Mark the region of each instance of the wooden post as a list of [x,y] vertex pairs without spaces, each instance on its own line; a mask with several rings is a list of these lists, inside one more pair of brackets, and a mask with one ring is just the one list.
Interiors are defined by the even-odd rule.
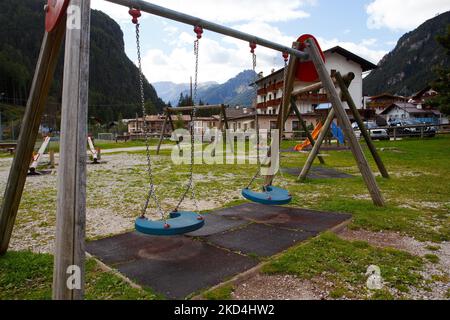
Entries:
[[[316,143],[309,130],[308,129],[306,124],[302,117],[300,112],[297,107],[295,100],[295,98],[291,98],[291,108],[295,113],[303,129],[306,133],[307,137],[311,143],[311,144],[314,148],[315,143]],[[318,158],[321,164],[325,164],[325,162],[322,156],[318,156]]]
[[49,152],[50,164],[50,168],[53,168],[51,169],[55,168],[55,154],[54,150],[50,150]]
[[[168,121],[170,125],[172,132],[174,132],[176,130],[173,122],[170,108],[167,108],[167,115]],[[176,143],[176,145],[178,149],[180,154],[181,154],[182,150],[180,146],[179,140],[177,138]]]
[[389,175],[380,156],[379,155],[369,133],[367,131],[363,121],[358,111],[353,99],[350,94],[343,78],[339,72],[336,72],[335,77],[340,88],[343,98],[347,103],[357,123],[369,149],[376,163],[381,174],[385,178],[389,178]]
[[[222,111],[225,126],[225,130],[228,130],[229,128],[228,120],[226,114],[225,106],[223,105],[221,105],[221,113]],[[227,142],[229,143],[231,152],[235,153],[234,152],[234,137],[233,139],[229,139],[232,137],[229,137],[227,133],[225,131],[225,137]]]
[[307,49],[319,75],[321,81],[327,92],[328,98],[332,104],[336,114],[342,125],[343,129],[360,171],[375,205],[380,206],[384,206],[385,204],[383,197],[360,145],[352,129],[351,124],[343,105],[339,97],[338,93],[321,57],[318,49],[314,41],[307,39]]
[[[279,131],[279,145],[281,148],[281,142],[283,138],[283,134],[285,126],[285,115],[288,111],[290,106],[291,94],[293,90],[295,78],[295,74],[297,69],[298,61],[298,57],[290,55],[289,62],[287,66],[286,76],[283,80],[284,84],[283,88],[284,88],[282,99],[282,102],[279,109],[277,119],[277,128]],[[273,175],[269,175],[265,177],[265,185],[272,185],[274,177]],[[294,42],[292,46],[294,48],[298,48],[298,42]],[[267,155],[270,158],[270,148]]]
[[159,139],[156,151],[156,154],[159,155],[160,149],[164,136],[169,115],[168,111],[166,109],[165,114],[165,118],[163,123],[162,130],[160,135],[160,139]]
[[306,178],[311,168],[314,161],[314,160],[318,154],[321,146],[334,118],[335,114],[335,113],[334,109],[330,109],[330,111],[328,115],[321,131],[304,165],[298,178],[300,182],[301,181],[304,181]]
[[19,139],[12,164],[7,183],[0,212],[0,255],[3,255],[7,251],[24,187],[37,135],[43,112],[44,111],[58,58],[65,29],[65,24],[63,20],[58,27],[51,33],[45,33],[41,47],[37,64],[21,127]]
[[[286,82],[283,87],[284,89],[282,98],[282,102],[278,113],[277,122],[277,126],[279,130],[279,134],[280,144],[282,139],[285,125],[285,115],[288,115],[291,99],[291,94],[293,90],[296,72],[298,63],[298,59],[296,56],[290,55],[289,62],[287,66],[287,72],[285,69],[286,75],[286,79],[283,79],[283,83],[285,80]],[[298,48],[298,43],[294,42],[292,46],[294,48]]]
[[[63,83],[61,125],[60,162],[58,170],[58,184],[55,251],[53,283],[53,300],[67,300],[82,299],[84,294],[85,248],[86,179],[86,152],[89,67],[90,13],[90,0],[72,0],[68,13],[68,26],[66,34],[65,59]],[[73,25],[71,25],[70,8],[73,8]]]

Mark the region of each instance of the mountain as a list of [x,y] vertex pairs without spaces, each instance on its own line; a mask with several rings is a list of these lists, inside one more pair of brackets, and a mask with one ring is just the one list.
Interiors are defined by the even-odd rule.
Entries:
[[[161,82],[156,82],[152,84],[156,91],[159,97],[164,101],[171,104],[171,105],[176,106],[179,100],[180,93],[188,93],[190,90],[190,83],[185,83],[177,84],[172,82],[166,81]],[[206,82],[204,83],[199,83],[198,88],[199,93],[212,87],[220,86],[217,82]]]
[[[245,70],[223,84],[218,84],[214,82],[208,82],[199,84],[197,96],[199,100],[206,104],[227,104],[233,106],[239,105],[244,106],[250,106],[252,101],[252,89],[249,85],[254,81],[256,74],[251,70]],[[171,82],[158,82],[153,84],[158,94],[164,101],[169,102],[175,107],[178,103],[180,95],[181,94],[190,96],[190,84],[175,84]]]
[[364,94],[370,96],[379,94],[385,92],[407,96],[412,94],[424,88],[437,77],[432,69],[437,65],[446,66],[450,66],[450,60],[445,51],[436,41],[436,35],[445,34],[447,25],[450,25],[450,11],[433,18],[427,21],[413,31],[406,34],[400,38],[394,50],[385,56],[378,64],[378,68],[370,73],[363,81],[363,88]]
[[250,84],[255,80],[256,74],[253,70],[245,70],[223,84],[209,89],[204,92],[199,92],[198,96],[204,103],[211,104],[227,104],[233,106],[237,105],[250,106],[252,101],[252,94],[253,90]]
[[[138,69],[126,55],[124,49],[123,34],[118,24],[101,11],[92,10],[91,21],[90,77],[89,100],[89,115],[104,121],[117,120],[118,116],[126,117],[135,117],[136,112],[141,113],[139,105],[140,97],[138,83]],[[2,95],[2,102],[14,105],[24,105],[28,95],[44,32],[44,16],[43,5],[45,1],[27,0],[0,0],[0,70],[0,91]],[[61,100],[62,77],[64,49],[63,45],[52,88],[49,101],[59,105]],[[162,110],[164,103],[157,95],[153,87],[145,79],[144,86],[146,101],[149,109],[155,112]]]

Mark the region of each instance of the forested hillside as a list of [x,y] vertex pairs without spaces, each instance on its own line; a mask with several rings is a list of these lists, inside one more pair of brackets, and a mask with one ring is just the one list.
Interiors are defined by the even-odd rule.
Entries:
[[394,50],[384,57],[380,62],[377,69],[371,72],[364,80],[363,86],[365,95],[376,95],[385,92],[407,96],[412,94],[422,89],[436,79],[437,75],[434,71],[435,67],[446,67],[450,66],[450,60],[444,49],[436,40],[436,36],[445,34],[447,26],[450,24],[450,12],[446,12],[427,21],[413,31],[406,34],[400,38]]
[[[123,34],[118,24],[102,12],[93,10],[91,27],[90,84],[89,101],[89,115],[105,122],[115,120],[120,116],[125,117],[135,117],[136,112],[140,113],[138,82],[138,69],[125,54],[124,47]],[[25,105],[44,32],[44,18],[43,5],[47,2],[43,0],[0,0],[0,85],[1,103],[15,105]],[[145,92],[148,108],[154,112],[162,110],[164,104],[162,100],[158,98],[155,89],[145,80]],[[63,48],[51,92],[51,99],[56,105],[60,103],[63,61]]]

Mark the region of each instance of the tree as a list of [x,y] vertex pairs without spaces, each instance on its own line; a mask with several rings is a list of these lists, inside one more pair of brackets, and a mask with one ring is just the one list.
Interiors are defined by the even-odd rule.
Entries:
[[187,95],[183,95],[183,93],[180,93],[180,97],[178,103],[178,107],[189,106],[193,106],[193,102],[190,96],[186,94]]
[[154,104],[151,100],[147,100],[145,103],[145,108],[147,116],[148,115],[153,115],[158,113],[157,110],[157,109]]
[[176,115],[176,120],[175,118],[174,125],[175,129],[179,129],[184,128],[184,121],[181,113],[180,113]]
[[[437,76],[437,80],[431,83],[431,87],[438,92],[438,96],[429,101],[431,105],[439,108],[439,109],[443,114],[450,115],[450,67],[439,66],[435,68],[435,72]],[[447,56],[450,56],[450,25],[448,25],[446,34],[437,36],[436,39],[439,44],[445,48]]]

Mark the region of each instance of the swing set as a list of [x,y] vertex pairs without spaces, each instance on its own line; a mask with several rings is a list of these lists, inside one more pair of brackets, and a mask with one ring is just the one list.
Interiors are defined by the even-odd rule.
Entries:
[[[49,0],[45,7],[46,15],[45,32],[22,124],[22,128],[0,211],[0,256],[7,251],[24,187],[29,164],[58,59],[61,46],[65,35],[65,55],[62,100],[60,163],[58,170],[58,184],[53,295],[53,299],[83,299],[84,287],[72,289],[67,287],[68,268],[74,265],[80,267],[81,283],[84,283],[86,206],[86,152],[90,30],[90,0]],[[279,51],[285,60],[284,92],[278,116],[279,140],[283,134],[285,118],[290,113],[291,95],[295,79],[303,81],[320,81],[341,123],[365,182],[376,205],[383,206],[384,201],[373,174],[352,129],[351,125],[333,81],[325,66],[323,54],[315,38],[309,35],[302,36],[290,47],[285,46],[205,20],[140,0],[105,0],[127,7],[135,25],[138,58],[140,102],[145,120],[144,76],[142,72],[139,16],[144,12],[163,17],[193,26],[197,37],[194,43],[195,71],[194,102],[196,100],[198,77],[199,45],[204,29],[249,42],[255,71],[256,65],[256,45]],[[146,137],[146,146],[148,185],[148,192],[140,215],[135,222],[136,229],[141,232],[154,235],[169,235],[180,234],[195,230],[203,226],[205,222],[199,211],[195,195],[194,166],[194,126],[198,105],[191,109],[191,161],[188,181],[176,207],[167,214],[163,210],[155,186],[148,134]],[[261,162],[259,158],[259,123],[257,127],[258,170],[247,186],[241,191],[244,197],[255,202],[272,205],[289,203],[292,198],[288,191],[273,185],[274,175],[265,175],[260,192],[249,189],[257,178],[261,177]],[[190,192],[196,208],[192,211],[178,211],[180,207]],[[151,201],[162,219],[158,221],[147,219],[146,214]]]

